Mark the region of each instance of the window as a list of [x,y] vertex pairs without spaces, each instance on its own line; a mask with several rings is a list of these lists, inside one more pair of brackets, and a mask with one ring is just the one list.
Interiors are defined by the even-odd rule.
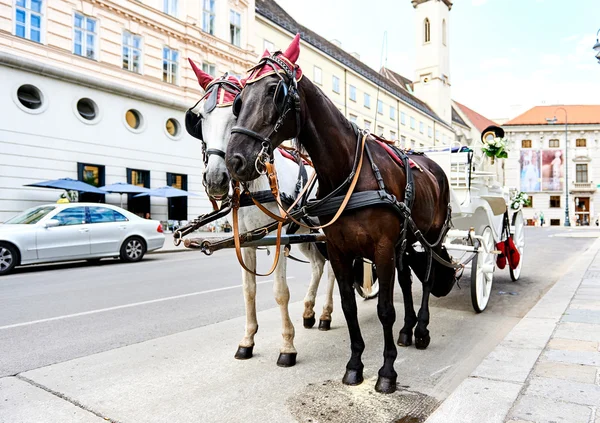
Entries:
[[416,125],[416,121],[415,118],[411,117],[410,118],[410,127],[411,129],[415,129]]
[[392,140],[396,140],[397,138],[396,136],[396,132],[392,130],[390,130],[390,139]]
[[172,16],[177,16],[177,12],[178,8],[177,9],[178,4],[178,0],[163,0],[163,11],[168,14]]
[[42,0],[17,0],[15,10],[15,35],[22,38],[41,43],[42,6]]
[[404,149],[405,148],[407,147],[406,142],[406,137],[402,135],[401,138],[401,145]]
[[426,43],[430,42],[430,22],[428,18],[426,18],[424,22],[424,43]]
[[340,81],[338,77],[334,75],[332,78],[332,86],[333,92],[338,93],[340,93]]
[[[168,220],[188,220],[188,198],[184,196],[185,197],[176,197],[168,199]],[[188,178],[186,174],[167,173],[167,185],[174,188],[186,191],[188,188],[188,183],[187,185]]]
[[176,119],[172,118],[168,118],[166,122],[165,127],[166,133],[172,137],[177,137],[180,133],[180,125],[179,123]]
[[377,135],[383,137],[384,135],[384,127],[379,125],[377,127]]
[[137,110],[131,109],[126,112],[125,117],[126,122],[129,127],[133,129],[140,129],[142,125],[142,119],[141,115]]
[[401,112],[401,122],[404,126],[406,123],[406,116],[404,112]]
[[[77,163],[78,176],[78,180],[98,188],[105,185],[105,166],[101,165],[85,163]],[[78,201],[83,202],[94,202],[96,203],[105,202],[105,194],[100,194],[84,192],[80,192]]]
[[127,169],[129,170],[129,179],[131,180],[127,182],[137,186],[144,187],[149,187],[150,179],[150,172],[146,170]]
[[424,123],[422,122],[420,122],[419,129],[420,133],[424,134],[422,133],[424,133]]
[[60,212],[51,219],[57,220],[60,222],[60,226],[67,226],[74,225],[85,224],[86,220],[86,216],[85,207],[76,207],[68,208]]
[[560,141],[557,139],[550,139],[549,142],[549,148],[559,148],[560,146]]
[[56,208],[56,206],[40,206],[28,209],[24,211],[4,222],[4,224],[35,224]]
[[357,116],[352,114],[350,114],[349,117],[350,122],[355,123],[356,125],[357,120]]
[[268,51],[270,53],[274,52],[275,48],[273,43],[265,39],[263,45],[264,43],[264,49]]
[[586,164],[576,164],[576,182],[581,183],[587,183],[588,181],[588,165]]
[[355,101],[356,101],[356,87],[355,87],[351,85],[349,87],[349,96],[350,100]]
[[141,73],[142,51],[141,53],[142,44],[142,40],[141,36],[135,35],[125,31],[123,34],[123,69],[138,73]]
[[410,148],[413,149],[416,147],[416,141],[413,139],[411,139],[410,142]]
[[203,0],[202,25],[202,30],[214,36],[215,24],[215,0]]
[[202,71],[214,77],[216,76],[216,68],[214,64],[206,63],[208,62],[203,62],[202,65]]
[[241,45],[241,14],[233,10],[230,10],[230,42],[234,45],[240,47]]
[[560,219],[550,219],[550,225],[553,226],[560,226]]
[[391,120],[395,120],[396,114],[396,109],[392,106],[390,106],[389,113],[389,117]]
[[533,197],[531,194],[528,199],[528,201],[523,204],[523,207],[528,208],[534,207],[533,206]]
[[522,148],[531,148],[532,146],[532,141],[530,140],[522,140],[521,145]]
[[446,23],[445,19],[443,19],[442,24],[442,39],[443,45],[446,45],[447,43],[446,39],[447,35],[446,28]]
[[549,207],[552,208],[559,208],[561,207],[560,203],[561,201],[561,197],[559,196],[550,196],[550,203]]
[[371,98],[369,94],[365,93],[364,96],[364,106],[368,108],[370,108],[370,98]]
[[315,83],[321,85],[322,83],[322,71],[320,67],[314,66],[314,78],[313,78]]
[[576,139],[576,147],[586,147],[587,144],[586,139]]
[[430,137],[430,139],[433,135],[432,127],[428,126],[428,137]]
[[80,56],[86,57],[90,59],[97,59],[96,49],[97,31],[97,21],[93,19],[78,13],[74,13],[74,26],[73,53]]
[[364,129],[368,130],[369,132],[371,128],[371,122],[366,120],[364,120]]
[[77,103],[76,107],[79,114],[82,118],[89,121],[93,121],[97,117],[98,113],[98,108],[95,102],[88,98],[81,98]]
[[173,84],[177,84],[178,76],[178,56],[179,54],[177,50],[174,50],[168,47],[163,47],[163,81],[169,83]]
[[118,212],[114,210],[104,207],[89,207],[90,219],[90,223],[100,223],[119,222],[128,220],[125,216]]
[[25,107],[33,110],[38,109],[42,106],[43,102],[43,98],[41,93],[39,89],[32,85],[26,84],[19,87],[17,91],[17,97],[20,103]]
[[437,130],[435,132],[435,138],[438,142],[440,139],[440,132],[441,131]]

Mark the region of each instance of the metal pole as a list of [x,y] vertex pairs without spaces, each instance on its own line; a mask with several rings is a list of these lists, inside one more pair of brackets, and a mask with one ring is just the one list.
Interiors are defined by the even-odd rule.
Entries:
[[565,113],[565,191],[566,189],[565,197],[566,201],[565,208],[565,219],[564,226],[571,226],[570,222],[569,213],[569,190],[568,169],[569,165],[568,158],[568,118],[566,109],[562,108]]

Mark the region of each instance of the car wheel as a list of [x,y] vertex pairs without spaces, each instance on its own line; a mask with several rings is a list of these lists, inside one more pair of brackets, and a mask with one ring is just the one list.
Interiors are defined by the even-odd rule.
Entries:
[[120,253],[120,257],[122,261],[129,262],[136,262],[141,261],[146,251],[145,241],[142,238],[134,236],[126,239],[121,248]]
[[18,263],[19,259],[19,253],[17,248],[10,244],[6,243],[0,243],[0,275],[4,275],[10,273],[13,269]]

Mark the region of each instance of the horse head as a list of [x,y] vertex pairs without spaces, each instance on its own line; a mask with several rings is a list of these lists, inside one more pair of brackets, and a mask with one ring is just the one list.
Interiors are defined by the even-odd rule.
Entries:
[[303,75],[296,62],[299,56],[299,44],[300,38],[297,34],[286,51],[270,54],[266,51],[256,66],[250,70],[250,74],[245,81],[244,90],[236,98],[232,109],[237,118],[237,124],[232,130],[232,134],[227,147],[226,164],[231,175],[237,180],[245,182],[258,178],[264,171],[264,165],[267,160],[272,161],[274,149],[287,139],[295,138],[298,134],[301,126],[300,117],[301,100],[298,94],[298,82]]
[[215,200],[219,200],[228,194],[230,185],[230,178],[225,165],[225,153],[230,132],[236,120],[232,112],[233,101],[242,88],[241,82],[236,78],[227,74],[217,79],[199,69],[192,60],[188,59],[198,79],[199,83],[206,93],[186,114],[186,128],[189,134],[202,141],[203,159],[205,168],[203,178],[207,194]]

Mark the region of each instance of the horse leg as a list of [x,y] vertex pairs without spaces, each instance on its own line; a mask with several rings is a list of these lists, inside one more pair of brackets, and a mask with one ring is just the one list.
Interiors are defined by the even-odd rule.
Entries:
[[319,330],[326,331],[330,330],[332,317],[331,316],[333,309],[333,293],[335,282],[335,275],[332,268],[330,262],[327,265],[328,270],[327,279],[327,287],[325,303],[323,309],[320,319],[319,326]]
[[[254,337],[258,329],[255,298],[256,296],[256,276],[242,269],[243,288],[245,303],[246,319],[245,336],[241,341],[235,354],[235,359],[250,359],[253,355]],[[256,250],[253,248],[243,248],[242,253],[244,261],[249,269],[256,269]]]
[[363,382],[363,373],[364,365],[361,360],[361,357],[365,347],[364,341],[361,334],[358,320],[356,299],[353,284],[354,280],[353,269],[353,257],[346,257],[342,255],[332,246],[328,246],[328,251],[338,284],[340,292],[342,308],[347,324],[350,337],[351,357],[346,366],[346,371],[343,377],[342,382],[347,385],[357,385]]
[[375,387],[376,391],[382,393],[392,393],[396,391],[396,386],[397,374],[393,367],[397,356],[397,350],[394,342],[393,327],[396,317],[395,308],[393,303],[393,299],[395,268],[395,256],[393,247],[392,246],[386,250],[379,249],[382,253],[375,256],[375,263],[378,275],[380,287],[377,309],[378,316],[383,328],[384,342],[384,361],[383,366],[379,369],[378,378]]
[[282,332],[283,342],[277,362],[277,365],[281,367],[290,367],[295,365],[297,353],[293,343],[295,332],[294,327],[290,318],[288,306],[290,297],[289,289],[287,284],[286,271],[287,260],[283,257],[281,257],[276,267],[274,274],[274,284],[273,288],[275,299],[280,308],[282,323]]
[[414,307],[412,293],[412,284],[411,271],[407,264],[407,256],[402,258],[404,261],[404,265],[402,270],[400,270],[400,258],[397,258],[398,281],[402,291],[404,306],[404,326],[400,331],[397,343],[400,346],[410,346],[412,343],[413,330],[417,322],[417,316]]
[[415,345],[417,349],[426,349],[430,342],[430,336],[427,327],[428,326],[430,317],[429,312],[429,298],[431,285],[431,281],[433,281],[435,276],[433,268],[430,279],[427,283],[422,283],[423,289],[423,293],[421,307],[418,314],[418,320],[415,332]]
[[299,244],[299,250],[309,259],[312,269],[311,279],[308,290],[304,299],[304,303],[303,324],[305,328],[312,328],[316,322],[314,309],[317,292],[322,274],[325,261],[324,259],[313,244]]

